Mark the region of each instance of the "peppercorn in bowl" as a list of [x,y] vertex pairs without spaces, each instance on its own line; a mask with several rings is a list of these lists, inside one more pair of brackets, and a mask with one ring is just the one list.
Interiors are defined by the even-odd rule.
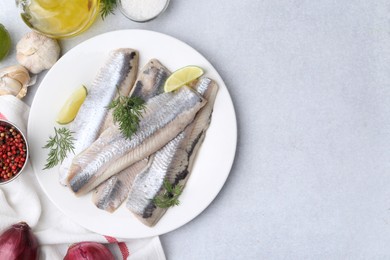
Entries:
[[18,127],[17,127],[12,123],[8,121],[0,119],[0,184],[5,184],[10,182],[19,176],[27,163],[28,157],[28,146],[27,141],[25,137]]

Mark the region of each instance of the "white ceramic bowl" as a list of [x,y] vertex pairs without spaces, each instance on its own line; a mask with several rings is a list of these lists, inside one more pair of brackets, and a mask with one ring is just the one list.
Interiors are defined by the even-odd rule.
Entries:
[[135,22],[141,22],[139,23],[147,22],[153,20],[163,13],[167,8],[170,2],[170,0],[166,0],[165,6],[163,7],[161,11],[154,15],[150,17],[146,17],[142,19],[138,18],[134,16],[133,16],[127,12],[126,11],[123,7],[121,3],[127,0],[120,0],[118,4],[120,10],[124,16],[131,20]]

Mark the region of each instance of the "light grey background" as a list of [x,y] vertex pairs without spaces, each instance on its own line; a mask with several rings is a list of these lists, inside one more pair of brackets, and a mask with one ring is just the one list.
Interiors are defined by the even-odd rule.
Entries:
[[[166,12],[155,21],[139,24],[126,20],[118,11],[104,21],[100,19],[85,33],[78,37],[61,41],[64,53],[84,40],[107,31],[129,28],[149,29],[168,34],[186,42],[202,53],[216,67],[230,91],[237,113],[239,135],[236,159],[226,184],[214,202],[197,218],[183,227],[160,237],[168,259],[390,259],[390,253],[390,114],[390,1],[377,1],[293,0],[289,1],[273,0],[220,1],[216,0],[172,0]],[[12,39],[15,43],[28,29],[19,18],[11,0],[0,2],[0,20],[11,32]],[[1,67],[16,63],[14,49],[7,60],[0,62]],[[30,89],[26,102],[30,104],[38,84]]]

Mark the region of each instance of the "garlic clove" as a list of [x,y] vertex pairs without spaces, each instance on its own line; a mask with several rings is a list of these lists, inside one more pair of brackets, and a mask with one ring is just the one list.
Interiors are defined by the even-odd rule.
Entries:
[[18,42],[16,47],[17,55],[17,59],[19,63],[25,67],[32,73],[36,74],[44,70],[51,68],[58,59],[60,55],[60,47],[58,43],[55,39],[50,38],[39,33],[33,31],[28,33]]
[[0,87],[0,95],[11,95],[15,96],[18,95],[18,94],[22,88],[22,87],[19,81],[16,80],[11,78],[4,78],[1,83],[2,83]]
[[16,98],[21,98],[25,96],[27,92],[27,88],[30,81],[30,77],[28,72],[23,66],[19,65],[14,65],[16,66],[11,66],[0,69],[0,95],[12,95],[18,97]]
[[0,69],[0,78],[2,78],[4,76],[15,79],[23,85],[27,85],[29,83],[30,79],[29,73],[28,72],[23,66],[19,65],[13,65],[15,66],[11,66]]
[[27,91],[27,87],[22,87],[19,92],[16,96],[16,98],[22,99],[25,95],[26,97]]

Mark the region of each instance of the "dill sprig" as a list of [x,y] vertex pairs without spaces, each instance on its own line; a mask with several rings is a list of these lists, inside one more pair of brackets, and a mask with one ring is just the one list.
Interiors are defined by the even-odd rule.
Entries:
[[157,196],[153,199],[154,204],[158,207],[162,208],[166,208],[179,205],[180,201],[178,199],[178,198],[181,194],[183,190],[184,186],[180,185],[174,185],[170,183],[167,179],[164,179],[164,181],[163,185],[165,189],[164,193],[161,194]]
[[119,124],[119,128],[124,136],[129,139],[137,130],[139,125],[140,118],[142,117],[142,113],[145,108],[145,101],[141,98],[136,96],[132,97],[122,96],[124,95],[119,95],[119,97],[111,102],[108,107],[109,109],[113,109],[113,121]]
[[76,140],[72,136],[72,132],[68,129],[63,127],[58,129],[54,127],[55,133],[53,137],[51,135],[46,145],[42,148],[50,149],[45,167],[42,169],[48,169],[53,167],[60,163],[62,163],[69,151],[74,153],[74,147],[73,142]]
[[114,11],[117,5],[117,0],[102,0],[100,5],[100,13],[103,20],[110,14],[114,14]]

